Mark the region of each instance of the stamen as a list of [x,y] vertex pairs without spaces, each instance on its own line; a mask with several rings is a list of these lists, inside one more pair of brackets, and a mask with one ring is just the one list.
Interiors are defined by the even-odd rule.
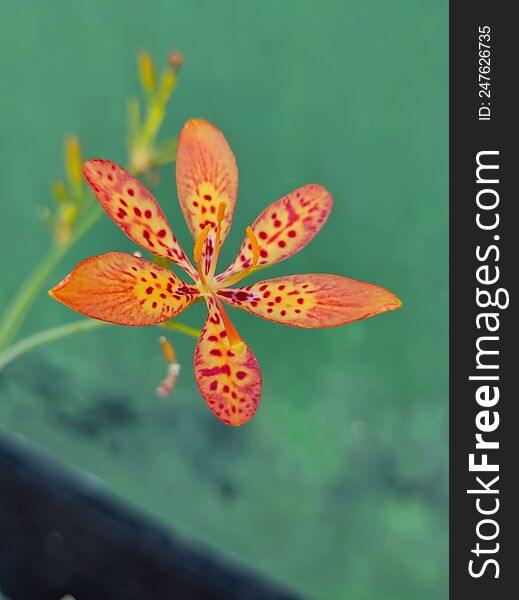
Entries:
[[223,201],[219,203],[217,215],[217,222],[220,224],[223,220],[225,216],[226,208],[227,204]]
[[168,363],[176,363],[176,353],[173,346],[166,337],[162,336],[159,340],[165,358]]
[[260,256],[260,249],[259,244],[255,235],[251,227],[247,227],[246,230],[247,237],[248,237],[252,247],[252,252],[253,256],[250,265],[244,270],[230,277],[222,283],[219,287],[226,287],[231,284],[234,285],[242,280],[250,273],[252,269],[256,266]]
[[246,232],[250,242],[251,242],[253,255],[252,265],[251,267],[256,265],[259,259],[260,255],[260,250],[258,242],[256,237],[251,227],[250,226],[246,228]]

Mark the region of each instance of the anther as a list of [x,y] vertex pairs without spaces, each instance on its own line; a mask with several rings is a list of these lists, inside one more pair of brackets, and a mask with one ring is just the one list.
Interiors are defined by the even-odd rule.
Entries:
[[158,395],[163,397],[169,395],[174,390],[180,371],[180,366],[176,361],[176,354],[172,344],[163,336],[159,340],[163,353],[168,364],[166,376],[157,388],[156,392]]
[[218,206],[217,218],[218,224],[222,222],[225,216],[226,208],[227,207],[226,203],[222,201],[223,202],[220,202]]
[[240,272],[230,277],[221,284],[220,283],[220,288],[229,286],[230,284],[234,285],[246,277],[257,264],[260,256],[260,249],[259,244],[255,235],[251,227],[246,227],[246,233],[248,238],[251,244],[253,256],[251,262],[247,268]]
[[176,353],[173,346],[166,337],[162,336],[159,340],[165,358],[168,363],[176,363]]
[[256,265],[259,259],[260,255],[260,250],[258,242],[256,237],[251,227],[250,226],[246,228],[246,233],[248,237],[252,247],[253,258],[252,261],[251,268]]

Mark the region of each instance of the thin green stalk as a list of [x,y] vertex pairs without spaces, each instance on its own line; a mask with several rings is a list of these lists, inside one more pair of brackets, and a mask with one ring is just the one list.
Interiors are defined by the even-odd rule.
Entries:
[[108,323],[91,319],[82,319],[71,323],[51,328],[29,336],[12,345],[0,355],[0,372],[8,364],[22,354],[37,347],[52,341],[78,333],[91,330],[108,325]]
[[68,245],[61,245],[59,246],[53,246],[50,251],[26,280],[17,293],[1,318],[0,329],[0,350],[6,348],[15,336],[27,313],[34,302],[45,282],[55,266],[61,259],[68,249]]
[[[23,283],[8,306],[0,317],[0,358],[6,355],[1,352],[7,349],[17,334],[26,316],[54,268],[75,242],[79,240],[95,223],[103,212],[97,204],[86,210],[84,218],[78,222],[72,237],[64,243],[55,243],[47,254]],[[167,69],[163,76],[156,96],[152,99],[145,124],[141,133],[143,140],[148,142],[147,146],[151,147],[165,116],[167,103],[176,85],[176,70]],[[69,179],[72,184],[77,183],[77,207],[83,211],[82,193],[80,168],[81,160],[81,152],[77,138],[71,138],[67,144],[66,153]],[[133,147],[137,139],[140,128],[139,106],[137,101],[133,100],[129,103],[130,131],[131,147]],[[169,141],[169,152],[158,155],[159,162],[172,157],[177,146]],[[136,174],[136,166],[130,166],[130,173]],[[188,335],[194,335],[186,325]],[[79,164],[78,172],[73,170]],[[27,338],[20,343],[31,339]]]
[[[8,364],[23,354],[37,347],[56,340],[83,332],[92,330],[111,324],[106,322],[92,319],[82,319],[68,324],[54,327],[31,335],[17,342],[2,352],[0,352],[0,371]],[[197,329],[178,322],[171,321],[163,323],[157,326],[171,330],[173,330],[193,337],[198,338],[201,332]]]
[[68,242],[58,245],[54,245],[49,252],[22,285],[1,318],[0,325],[0,351],[8,347],[16,335],[27,314],[54,268],[68,251],[95,223],[103,212],[98,206],[94,206],[79,224],[77,230]]
[[102,208],[96,203],[94,203],[85,216],[78,224],[78,226],[70,241],[67,249],[69,248],[79,240],[100,218],[102,216],[103,212]]
[[169,321],[159,325],[159,327],[165,328],[170,330],[174,330],[196,338],[200,336],[201,332],[200,330],[186,325],[185,324],[173,321]]

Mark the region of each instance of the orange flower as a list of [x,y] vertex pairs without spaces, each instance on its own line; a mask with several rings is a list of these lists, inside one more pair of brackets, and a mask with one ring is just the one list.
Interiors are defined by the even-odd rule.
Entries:
[[172,261],[182,268],[194,283],[184,283],[172,271],[148,261],[125,253],[113,252],[84,260],[60,283],[49,292],[52,297],[73,309],[90,317],[123,325],[153,325],[172,319],[197,299],[204,298],[208,308],[208,317],[196,347],[194,363],[198,386],[210,409],[224,423],[237,426],[247,422],[257,410],[261,391],[261,372],[255,356],[239,335],[226,314],[224,303],[282,324],[308,328],[337,326],[400,307],[399,299],[384,288],[334,275],[319,274],[295,275],[262,281],[240,288],[233,287],[255,269],[284,260],[304,247],[321,229],[332,208],[332,197],[322,186],[314,184],[303,186],[268,206],[250,227],[236,259],[219,275],[215,274],[220,249],[230,229],[238,191],[238,172],[233,154],[222,133],[205,120],[191,120],[186,123],[179,138],[176,173],[180,204],[194,239],[194,267],[179,244],[156,200],[144,186],[118,165],[104,160],[91,160],[84,165],[84,173],[102,207],[130,239],[157,256]]

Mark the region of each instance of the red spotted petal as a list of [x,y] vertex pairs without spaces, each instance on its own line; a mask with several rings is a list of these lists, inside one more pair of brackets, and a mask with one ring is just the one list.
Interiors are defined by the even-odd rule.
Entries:
[[230,228],[238,191],[238,172],[234,156],[222,133],[213,125],[202,119],[189,120],[184,126],[179,137],[176,164],[176,178],[180,204],[193,237],[197,238],[201,230],[209,223],[216,227],[216,218],[219,202],[225,202],[227,207],[221,231],[221,240],[224,241]]
[[122,325],[140,326],[157,324],[173,318],[190,305],[199,295],[197,288],[188,286],[169,270],[143,259],[124,253],[112,252],[99,256],[94,256],[83,261],[60,283],[48,292],[52,297],[72,309],[89,317]]
[[[253,231],[259,243],[260,249],[260,258],[257,265],[270,265],[285,259],[302,249],[319,232],[329,215],[333,204],[332,196],[321,186],[316,184],[309,184],[294,191],[270,205],[261,213],[252,226]],[[246,237],[235,260],[223,273],[218,276],[217,281],[221,282],[250,265],[252,256],[250,240]]]
[[308,328],[330,327],[344,324],[398,308],[401,304],[400,300],[385,288],[335,275],[319,274],[302,274],[262,281],[240,289],[219,290],[218,294],[227,303],[244,309],[263,318],[287,325]]
[[196,273],[185,253],[171,230],[165,216],[156,200],[146,187],[121,167],[109,161],[103,160],[91,160],[84,165],[84,174],[104,210],[131,240],[150,252],[158,256],[174,262],[180,266],[190,275],[196,278]]
[[234,334],[233,345],[229,340],[229,326],[226,327],[225,322],[228,318],[222,310],[218,307],[213,299],[209,297],[208,302],[209,315],[196,348],[194,362],[196,379],[200,390],[211,411],[225,424],[236,426],[241,425],[253,417],[258,407],[262,385],[260,368],[253,353],[238,336],[238,344],[236,339],[237,335],[233,327]]

